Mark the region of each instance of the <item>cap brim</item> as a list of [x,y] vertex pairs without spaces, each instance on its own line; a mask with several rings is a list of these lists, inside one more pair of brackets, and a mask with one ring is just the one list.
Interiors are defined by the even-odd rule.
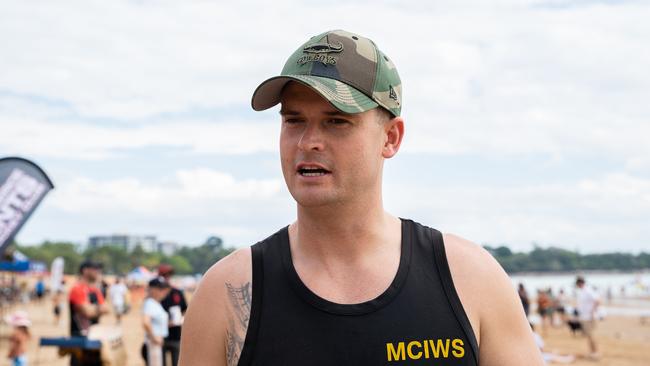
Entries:
[[252,98],[252,108],[257,111],[261,111],[272,107],[280,103],[282,90],[287,83],[291,81],[295,81],[307,86],[315,91],[334,106],[334,107],[342,112],[351,114],[364,112],[378,107],[377,103],[361,92],[353,87],[334,79],[323,77],[307,75],[284,75],[271,78],[260,84],[255,91]]

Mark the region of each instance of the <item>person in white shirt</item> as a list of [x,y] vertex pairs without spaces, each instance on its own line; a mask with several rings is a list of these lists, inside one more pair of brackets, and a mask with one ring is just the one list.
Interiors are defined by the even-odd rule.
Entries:
[[593,332],[594,332],[597,317],[596,316],[600,302],[597,294],[591,289],[585,285],[585,279],[579,275],[576,280],[576,285],[577,289],[576,294],[576,308],[578,312],[578,317],[583,331],[588,340],[590,351],[590,358],[598,358],[597,349],[597,345],[595,341]]
[[143,325],[145,332],[145,342],[147,350],[147,366],[163,366],[163,355],[162,348],[164,339],[168,334],[168,325],[169,321],[168,314],[164,309],[160,303],[167,295],[170,289],[169,283],[162,277],[156,277],[149,282],[148,287],[148,296],[145,300],[143,306]]
[[114,284],[109,288],[109,297],[114,310],[118,325],[121,321],[121,316],[126,313],[126,300],[128,289],[120,277],[117,277]]

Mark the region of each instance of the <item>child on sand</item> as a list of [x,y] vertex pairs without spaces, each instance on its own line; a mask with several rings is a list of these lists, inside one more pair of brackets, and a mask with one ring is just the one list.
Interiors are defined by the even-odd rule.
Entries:
[[11,366],[27,366],[27,347],[30,337],[29,327],[32,325],[27,315],[24,311],[17,311],[6,317],[5,320],[9,325],[13,326],[13,331],[9,338],[10,344],[8,356],[11,361]]

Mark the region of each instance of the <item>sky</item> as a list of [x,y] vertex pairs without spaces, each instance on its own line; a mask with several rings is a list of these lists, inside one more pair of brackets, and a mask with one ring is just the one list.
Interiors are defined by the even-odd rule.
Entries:
[[482,244],[507,245],[518,252],[551,245],[585,253],[620,251],[636,253],[650,249],[650,27],[650,1],[596,0],[397,1],[246,1],[225,3],[214,1],[0,1],[0,156],[20,156],[34,161],[47,172],[55,186],[17,236],[18,243],[35,244],[47,239],[86,243],[88,236],[121,233],[156,236],[162,240],[197,246],[213,234],[222,237],[226,246],[241,247],[256,243],[296,219],[295,206],[280,172],[278,141],[280,123],[277,108],[257,113],[250,108],[251,94],[260,82],[279,73],[288,56],[310,37],[330,29],[345,29],[371,38],[396,65],[402,79],[405,138],[398,156],[386,161],[384,176],[384,203],[387,211]]

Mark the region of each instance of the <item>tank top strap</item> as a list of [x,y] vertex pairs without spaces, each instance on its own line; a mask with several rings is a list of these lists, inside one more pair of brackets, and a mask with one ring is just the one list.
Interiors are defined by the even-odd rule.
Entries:
[[251,364],[254,349],[257,342],[259,327],[262,306],[263,290],[263,276],[264,266],[263,255],[264,249],[263,241],[251,246],[252,266],[252,284],[251,307],[247,329],[244,344],[238,365],[247,365]]
[[472,348],[475,362],[478,366],[478,344],[470,322],[461,302],[453,282],[447,258],[443,237],[440,231],[422,226],[420,228],[427,228],[433,244],[435,266],[437,269],[441,282],[444,291],[455,316]]

